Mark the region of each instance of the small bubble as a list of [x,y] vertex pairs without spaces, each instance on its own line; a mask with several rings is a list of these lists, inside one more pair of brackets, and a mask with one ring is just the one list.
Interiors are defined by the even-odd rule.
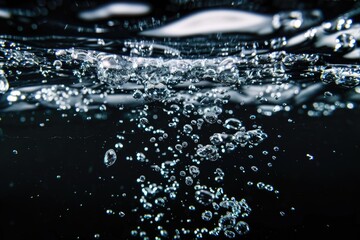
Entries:
[[212,212],[207,210],[208,211],[203,212],[202,215],[203,216],[201,216],[204,221],[210,221],[211,220],[213,215],[212,216]]
[[230,118],[226,120],[223,126],[228,129],[241,130],[239,129],[243,126],[242,125],[241,121],[235,118]]
[[194,178],[198,176],[200,173],[200,171],[198,167],[193,165],[194,166],[190,166],[189,168],[189,172]]
[[334,50],[336,52],[347,52],[353,50],[356,46],[356,40],[354,36],[350,34],[345,33],[338,36],[336,40],[336,44]]
[[228,230],[226,230],[225,229],[224,234],[227,238],[235,238],[236,234],[232,231]]
[[262,182],[258,182],[257,185],[258,189],[264,189],[266,185]]
[[240,235],[246,235],[250,230],[249,225],[247,223],[243,221],[239,221],[234,228],[236,232]]
[[0,94],[4,93],[9,89],[9,85],[8,81],[4,75],[3,74],[1,69],[0,72]]
[[255,166],[251,166],[251,169],[255,172],[259,171],[257,170],[259,169]]
[[139,90],[135,90],[133,94],[133,98],[136,99],[140,99],[142,96],[142,92]]
[[265,190],[269,191],[273,191],[274,187],[273,189],[273,186],[269,185],[266,185],[265,188]]
[[112,166],[116,161],[117,159],[116,153],[113,149],[109,149],[105,154],[104,159],[104,164],[108,167]]
[[105,43],[104,39],[98,39],[97,42],[98,45],[104,46],[105,44]]
[[121,218],[125,216],[125,213],[121,211],[120,210],[119,215]]
[[330,92],[328,91],[327,91],[325,92],[324,93],[324,97],[330,97],[334,95]]
[[185,179],[185,181],[186,185],[191,186],[193,183],[193,179],[189,176],[188,175]]
[[186,134],[190,134],[193,130],[192,126],[188,124],[185,124],[183,128],[183,132]]
[[12,151],[14,155],[17,155],[18,153],[19,152],[15,149]]
[[62,66],[62,62],[60,60],[56,60],[53,62],[53,66],[54,66],[56,70],[60,70]]
[[137,180],[137,182],[141,183],[144,182],[145,182],[146,178],[144,175],[141,175]]

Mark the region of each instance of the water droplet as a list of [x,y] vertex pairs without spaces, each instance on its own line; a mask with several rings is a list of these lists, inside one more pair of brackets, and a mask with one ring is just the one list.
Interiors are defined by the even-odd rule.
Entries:
[[104,160],[104,164],[108,167],[112,166],[115,162],[116,162],[117,158],[116,152],[112,149],[110,149],[105,153]]

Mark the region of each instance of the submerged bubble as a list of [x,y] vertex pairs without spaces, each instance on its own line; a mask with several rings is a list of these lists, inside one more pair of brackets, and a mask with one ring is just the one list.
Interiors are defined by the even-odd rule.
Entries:
[[197,155],[206,159],[207,160],[212,161],[216,161],[219,157],[218,148],[212,145],[207,145],[203,147],[202,147],[197,150]]
[[223,230],[226,231],[224,230],[230,229],[234,227],[236,223],[236,218],[233,216],[229,214],[227,215],[221,216],[221,217],[218,222],[218,226]]
[[267,134],[265,134],[262,130],[258,129],[254,129],[256,130],[251,130],[246,133],[249,135],[249,140],[248,140],[250,144],[255,145],[255,146],[259,144],[267,138]]
[[226,120],[223,126],[228,129],[241,130],[239,129],[243,126],[242,125],[241,121],[235,118],[230,118]]
[[336,38],[336,44],[334,50],[336,52],[347,52],[353,50],[356,46],[356,40],[354,36],[350,34],[345,33],[340,35]]
[[60,60],[56,60],[53,62],[53,66],[57,69],[55,70],[60,70],[62,66],[62,62]]
[[112,149],[110,149],[105,153],[104,160],[104,164],[108,167],[112,166],[115,162],[116,162],[117,158],[116,152]]
[[193,165],[194,166],[190,166],[189,168],[189,172],[194,178],[198,176],[200,173],[200,171],[198,167]]
[[195,192],[195,198],[200,204],[204,205],[208,205],[212,203],[214,199],[214,194],[206,190],[199,190]]
[[9,85],[8,81],[2,72],[2,70],[0,70],[0,94],[3,93],[4,93],[9,89]]
[[247,223],[243,221],[239,221],[234,228],[236,232],[240,235],[246,235],[250,230],[249,225]]
[[101,57],[98,62],[97,69],[97,73],[99,80],[105,83],[115,87],[117,88],[121,85],[125,83],[130,79],[132,66],[129,62],[115,55],[104,55],[106,56],[101,56]]
[[142,96],[142,92],[139,90],[135,90],[133,94],[133,98],[136,99],[140,99]]
[[235,238],[236,236],[236,235],[233,231],[229,230],[225,230],[224,233],[224,235],[228,238]]
[[360,70],[356,68],[346,67],[330,67],[324,70],[323,70],[321,75],[320,78],[324,83],[333,83],[340,86],[349,88],[357,86],[360,84]]
[[203,212],[201,216],[204,221],[210,221],[211,220],[213,215],[212,212],[207,210],[208,211]]
[[151,83],[147,83],[145,86],[145,91],[146,97],[150,100],[155,100],[159,101],[164,99],[168,97],[169,91],[166,85],[162,83],[153,84]]

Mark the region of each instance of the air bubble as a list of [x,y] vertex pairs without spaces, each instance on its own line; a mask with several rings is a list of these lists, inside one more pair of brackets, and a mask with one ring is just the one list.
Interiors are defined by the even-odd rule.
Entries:
[[214,199],[214,194],[206,190],[199,190],[195,192],[195,198],[197,201],[198,202],[203,205],[208,205],[212,203]]
[[224,234],[227,238],[235,238],[236,234],[232,231],[228,230],[226,230],[225,229]]
[[243,221],[239,221],[234,228],[236,232],[240,235],[246,235],[250,230],[249,225],[247,223]]
[[352,50],[356,47],[356,40],[354,36],[350,34],[345,33],[340,35],[336,38],[336,42],[334,50],[336,52],[348,52]]
[[207,145],[203,147],[202,147],[197,150],[197,155],[206,159],[207,160],[212,161],[216,161],[219,157],[218,149],[215,146],[211,145]]
[[228,129],[241,130],[239,129],[243,126],[242,125],[241,121],[235,118],[230,118],[226,120],[223,126]]
[[193,183],[193,179],[189,176],[188,175],[185,179],[185,184],[189,186],[191,186]]
[[189,172],[195,179],[200,173],[200,171],[198,167],[196,166],[190,166],[189,168]]
[[142,96],[142,92],[139,90],[135,90],[133,94],[133,98],[136,99],[140,99]]
[[192,126],[188,124],[185,124],[183,128],[183,132],[186,134],[190,134],[193,130]]
[[108,167],[112,166],[115,162],[116,162],[117,158],[116,152],[112,149],[110,149],[105,153],[104,160],[104,164]]
[[211,220],[213,215],[212,212],[207,210],[208,211],[203,212],[201,216],[204,221],[210,221]]
[[8,81],[4,75],[2,70],[0,70],[0,94],[2,94],[6,92],[9,88],[9,84]]
[[56,60],[53,62],[53,66],[54,66],[56,70],[60,70],[62,66],[62,62],[60,60]]
[[234,216],[230,215],[224,215],[226,216],[221,216],[221,217],[218,222],[218,226],[223,230],[226,231],[224,230],[230,229],[234,227],[236,223],[236,218]]

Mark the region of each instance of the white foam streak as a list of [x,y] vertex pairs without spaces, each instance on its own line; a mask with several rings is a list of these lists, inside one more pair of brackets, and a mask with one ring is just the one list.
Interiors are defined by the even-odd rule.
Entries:
[[138,3],[113,3],[105,5],[104,5],[96,9],[81,12],[78,17],[83,20],[92,21],[109,18],[115,16],[123,16],[138,15],[142,15],[146,14],[150,12],[150,6],[146,4]]
[[360,48],[357,48],[352,51],[343,56],[344,58],[351,59],[360,59]]
[[162,37],[180,37],[221,32],[242,32],[258,34],[267,34],[272,33],[273,29],[271,22],[272,16],[256,14],[235,10],[209,10],[190,15],[175,22],[159,28],[142,32],[140,35]]
[[10,18],[11,16],[11,14],[8,10],[4,9],[0,9],[0,18]]

